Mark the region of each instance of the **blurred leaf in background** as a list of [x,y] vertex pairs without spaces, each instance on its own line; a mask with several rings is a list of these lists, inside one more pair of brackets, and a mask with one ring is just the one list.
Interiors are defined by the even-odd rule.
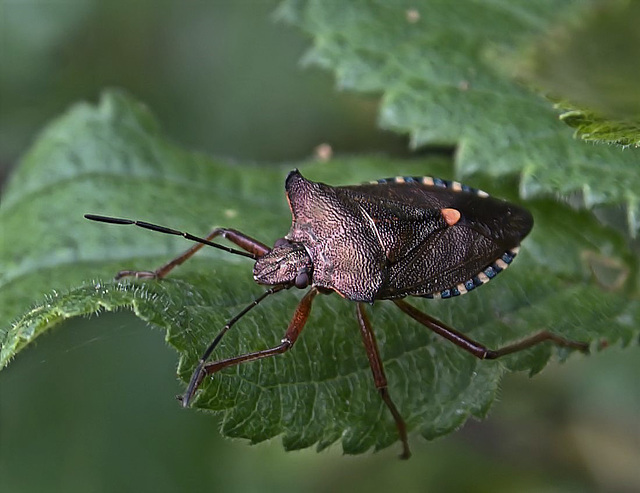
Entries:
[[495,178],[510,174],[519,176],[521,195],[528,198],[547,196],[561,197],[589,208],[623,206],[629,231],[635,236],[640,230],[640,179],[638,154],[607,146],[586,146],[571,137],[571,132],[556,116],[556,112],[549,103],[505,75],[503,60],[512,58],[522,44],[543,36],[560,19],[583,14],[583,8],[595,6],[591,2],[565,1],[560,8],[556,1],[532,2],[521,0],[506,3],[466,1],[454,2],[424,1],[419,9],[413,2],[379,2],[357,1],[346,4],[308,0],[287,0],[279,7],[278,15],[313,35],[314,46],[306,55],[307,62],[333,69],[342,88],[360,91],[379,91],[382,95],[380,123],[382,127],[410,134],[413,147],[440,144],[457,144],[456,168],[459,175],[482,173]]
[[517,61],[511,60],[518,68],[521,77],[549,93],[553,98],[561,100],[560,106],[565,112],[562,116],[563,121],[576,129],[581,138],[588,141],[613,143],[624,145],[640,146],[640,93],[637,89],[637,82],[640,78],[640,31],[636,28],[640,23],[640,3],[626,0],[598,2],[574,18],[564,18],[558,21],[546,36],[542,37]]
[[[172,378],[174,359],[155,335],[146,338],[121,314],[94,320],[67,323],[57,336],[40,339],[39,346],[22,354],[0,376],[0,489],[11,491],[112,489],[175,491],[207,487],[237,491],[357,487],[485,491],[539,490],[553,484],[557,491],[636,490],[637,436],[631,433],[639,411],[636,358],[612,351],[572,363],[578,370],[559,369],[546,382],[508,379],[504,400],[487,426],[471,425],[451,441],[420,445],[411,465],[399,465],[392,453],[353,459],[307,453],[283,455],[280,442],[255,450],[218,441],[215,420],[182,411],[167,397],[181,391]],[[508,81],[493,65],[497,55],[528,36],[543,33],[555,16],[555,4],[465,4],[458,10],[432,2],[414,5],[368,3],[286,2],[277,12],[313,33],[315,49],[307,57],[335,70],[341,86],[383,93],[382,125],[410,132],[415,145],[460,145],[456,163],[460,174],[475,173],[474,183],[512,198],[520,174],[520,190],[529,197],[559,194],[572,204],[602,207],[623,217],[621,235],[598,225],[587,213],[573,213],[549,201],[531,202],[543,222],[529,242],[531,249],[507,278],[485,287],[486,297],[444,302],[438,312],[454,322],[462,314],[492,312],[490,289],[508,298],[498,303],[531,303],[536,320],[575,331],[604,331],[625,327],[633,334],[637,313],[637,245],[629,236],[635,232],[637,154],[589,148],[571,140],[571,131],[554,122],[551,106]],[[37,4],[4,4],[3,28],[12,20],[8,46],[22,48],[24,32],[13,24],[38,15],[48,34],[30,50],[43,55],[44,65],[22,62],[18,50],[10,50],[11,65],[42,71],[39,85],[3,85],[3,115],[0,127],[14,131],[3,160],[12,161],[36,127],[74,101],[93,95],[106,84],[126,87],[152,107],[168,133],[181,143],[240,159],[289,160],[307,155],[316,144],[328,140],[340,151],[398,150],[398,140],[373,131],[375,101],[335,95],[327,75],[292,70],[305,45],[296,33],[270,21],[271,3],[158,4],[72,3],[55,8]],[[241,229],[260,231],[274,240],[287,226],[277,171],[222,171],[210,197],[182,207],[171,182],[210,183],[200,175],[166,176],[168,156],[200,167],[212,161],[166,143],[149,149],[163,152],[129,154],[132,141],[141,150],[161,133],[142,107],[117,122],[143,120],[144,131],[135,133],[120,125],[107,132],[102,126],[52,127],[26,159],[3,198],[4,220],[28,242],[20,256],[12,255],[3,274],[22,280],[23,289],[3,291],[21,304],[56,283],[60,290],[96,276],[108,277],[133,256],[142,268],[183,248],[183,244],[125,228],[94,233],[96,225],[80,224],[82,211],[153,215],[158,221],[203,232],[217,222],[225,199],[224,220]],[[221,294],[233,300],[255,288],[238,277],[239,264],[220,264],[220,256],[212,252],[183,269],[173,281],[146,289],[178,290],[204,297],[210,313]],[[230,348],[243,349],[243,340],[276,340],[295,299],[289,299],[265,311],[229,341]],[[401,166],[385,158],[337,161],[317,176],[349,184],[367,174]],[[558,292],[557,306],[567,308],[562,320],[557,320],[558,309],[536,311],[536,301],[543,299]],[[385,345],[392,354],[396,345],[429,335],[402,329],[403,338]],[[82,257],[82,252],[94,252],[74,269],[51,271],[50,267]],[[93,131],[101,138],[74,149],[73,136]],[[341,320],[353,315],[336,300],[326,301],[324,311],[339,310]],[[337,332],[354,351],[361,349],[354,330]],[[171,323],[177,330],[197,312],[187,307]],[[561,277],[545,285],[546,271],[532,268],[545,262]],[[296,365],[310,365],[300,344],[291,355]],[[514,338],[531,317],[509,319]],[[85,177],[86,188],[78,186],[78,171],[88,165],[97,167]],[[391,324],[384,310],[375,310],[387,338]],[[595,458],[604,445],[612,459],[605,468]],[[238,281],[218,288],[210,282],[217,276]],[[362,354],[346,362],[368,370]],[[131,141],[122,147],[115,146],[121,129]],[[40,200],[27,204],[24,185]],[[400,387],[407,372],[391,370]],[[592,171],[595,163],[608,170],[607,178]],[[20,202],[25,219],[9,214]],[[48,297],[49,309],[66,295]],[[163,324],[157,311],[145,319]],[[309,347],[319,337],[307,329]],[[27,173],[48,162],[47,172]],[[85,231],[86,244],[79,243],[76,232]],[[146,193],[136,180],[154,185]],[[66,212],[73,196],[75,217]],[[100,244],[108,237],[117,239],[112,246]],[[119,180],[134,171],[133,182]],[[253,206],[258,215],[237,208]],[[415,378],[428,378],[429,372],[417,372]],[[500,177],[499,188],[487,175]],[[526,363],[538,365],[542,354]],[[492,372],[492,367],[482,364],[477,369]],[[447,167],[432,161],[435,170]],[[100,211],[86,211],[88,203]]]
[[182,2],[143,0],[132,2],[125,0],[75,0],[56,3],[37,1],[5,1],[0,6],[2,34],[0,56],[0,89],[2,96],[2,111],[0,115],[0,166],[6,169],[28,146],[34,135],[46,122],[60,114],[76,101],[95,98],[107,86],[121,86],[153,108],[169,135],[186,146],[233,158],[269,162],[306,157],[316,145],[328,141],[344,152],[384,150],[405,153],[404,139],[375,129],[377,100],[334,91],[331,75],[320,70],[302,70],[299,60],[308,44],[295,30],[273,21],[276,0],[193,2],[186,6]]

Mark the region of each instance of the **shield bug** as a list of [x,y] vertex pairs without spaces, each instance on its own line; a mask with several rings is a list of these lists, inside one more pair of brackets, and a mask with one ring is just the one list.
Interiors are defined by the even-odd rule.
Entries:
[[[121,271],[115,277],[162,278],[205,245],[254,259],[253,277],[256,282],[270,287],[228,322],[205,350],[181,399],[184,408],[190,404],[203,378],[225,368],[283,353],[293,347],[307,321],[315,295],[335,292],[345,299],[355,302],[356,316],[376,387],[394,419],[403,448],[402,458],[410,457],[406,425],[388,390],[387,381],[372,326],[363,307],[379,300],[390,300],[403,312],[421,324],[480,359],[495,359],[547,341],[574,349],[587,350],[587,344],[567,340],[545,330],[518,342],[493,351],[405,302],[404,297],[449,298],[464,294],[488,282],[512,263],[521,242],[534,225],[531,214],[522,207],[491,197],[486,193],[456,182],[427,177],[397,177],[355,186],[334,187],[305,179],[297,169],[286,177],[285,189],[292,215],[292,224],[289,232],[270,247],[234,229],[216,228],[204,238],[146,222],[86,214],[87,219],[110,223],[132,225],[168,234],[182,236],[197,243],[179,256],[153,271]],[[210,361],[213,351],[227,331],[246,313],[270,295],[294,287],[309,290],[300,301],[280,343],[270,348],[217,361]],[[238,250],[211,241],[222,236],[242,250]]]

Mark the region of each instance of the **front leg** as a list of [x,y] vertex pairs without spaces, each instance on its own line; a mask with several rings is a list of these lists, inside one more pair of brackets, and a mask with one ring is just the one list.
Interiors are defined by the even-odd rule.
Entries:
[[276,286],[272,288],[256,300],[227,324],[205,351],[193,373],[185,393],[180,399],[184,408],[188,407],[190,402],[205,376],[216,373],[226,368],[247,362],[261,359],[283,353],[292,348],[308,320],[313,300],[319,291],[314,287],[302,298],[296,309],[283,338],[277,346],[217,361],[206,363],[209,357],[222,336],[241,316],[258,303],[266,296],[284,288]]

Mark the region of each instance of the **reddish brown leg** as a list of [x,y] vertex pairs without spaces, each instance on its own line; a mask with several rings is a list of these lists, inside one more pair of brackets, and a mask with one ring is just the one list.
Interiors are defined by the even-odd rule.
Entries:
[[298,305],[291,320],[284,336],[280,343],[274,347],[206,364],[201,364],[196,368],[186,392],[182,399],[183,406],[186,407],[205,376],[239,364],[272,356],[286,352],[293,346],[305,325],[309,316],[313,299],[318,293],[317,288],[311,288],[309,292],[304,296]]
[[535,334],[516,343],[505,346],[496,350],[489,349],[436,319],[424,313],[402,300],[393,300],[396,305],[404,312],[417,321],[441,336],[480,359],[496,359],[502,356],[526,349],[546,341],[550,341],[559,346],[563,347],[567,347],[585,352],[589,351],[589,345],[585,343],[566,339],[545,330]]
[[[218,236],[225,238],[246,251],[260,257],[272,250],[260,242],[236,230],[223,228],[216,228],[209,233],[205,238],[208,242]],[[138,278],[163,278],[174,268],[183,263],[198,251],[206,245],[201,243],[197,243],[180,255],[153,271],[138,271],[124,270],[119,272],[116,276],[116,280],[125,277],[132,276]]]
[[399,436],[403,447],[403,451],[400,457],[407,460],[411,455],[408,443],[407,430],[406,425],[403,419],[392,400],[388,391],[388,387],[374,332],[365,311],[364,303],[357,303],[357,316],[362,337],[373,375],[375,384],[384,402],[390,411],[395,421]]

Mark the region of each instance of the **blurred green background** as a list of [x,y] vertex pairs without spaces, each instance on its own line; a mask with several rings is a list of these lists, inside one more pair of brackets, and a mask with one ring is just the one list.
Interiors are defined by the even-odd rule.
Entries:
[[[511,375],[504,381],[501,399],[485,422],[469,422],[459,433],[431,443],[413,437],[414,457],[408,463],[396,460],[398,447],[359,457],[343,457],[338,445],[318,455],[312,450],[284,453],[278,439],[257,446],[221,439],[215,417],[181,409],[172,397],[181,391],[175,377],[176,354],[164,345],[162,332],[151,330],[127,312],[68,322],[19,356],[0,375],[0,492],[181,491],[338,491],[359,488],[371,491],[529,491],[533,492],[640,491],[640,362],[636,352],[610,349],[589,359],[575,355],[566,366],[552,365],[532,381],[525,375]],[[377,99],[337,92],[330,73],[301,67],[300,61],[309,42],[300,32],[272,20],[276,1],[36,1],[4,0],[0,5],[0,168],[5,176],[43,125],[80,99],[95,100],[105,86],[123,87],[150,106],[167,134],[182,145],[234,160],[270,163],[294,162],[312,156],[314,147],[328,141],[338,153],[378,152],[410,156],[405,138],[376,129]]]

